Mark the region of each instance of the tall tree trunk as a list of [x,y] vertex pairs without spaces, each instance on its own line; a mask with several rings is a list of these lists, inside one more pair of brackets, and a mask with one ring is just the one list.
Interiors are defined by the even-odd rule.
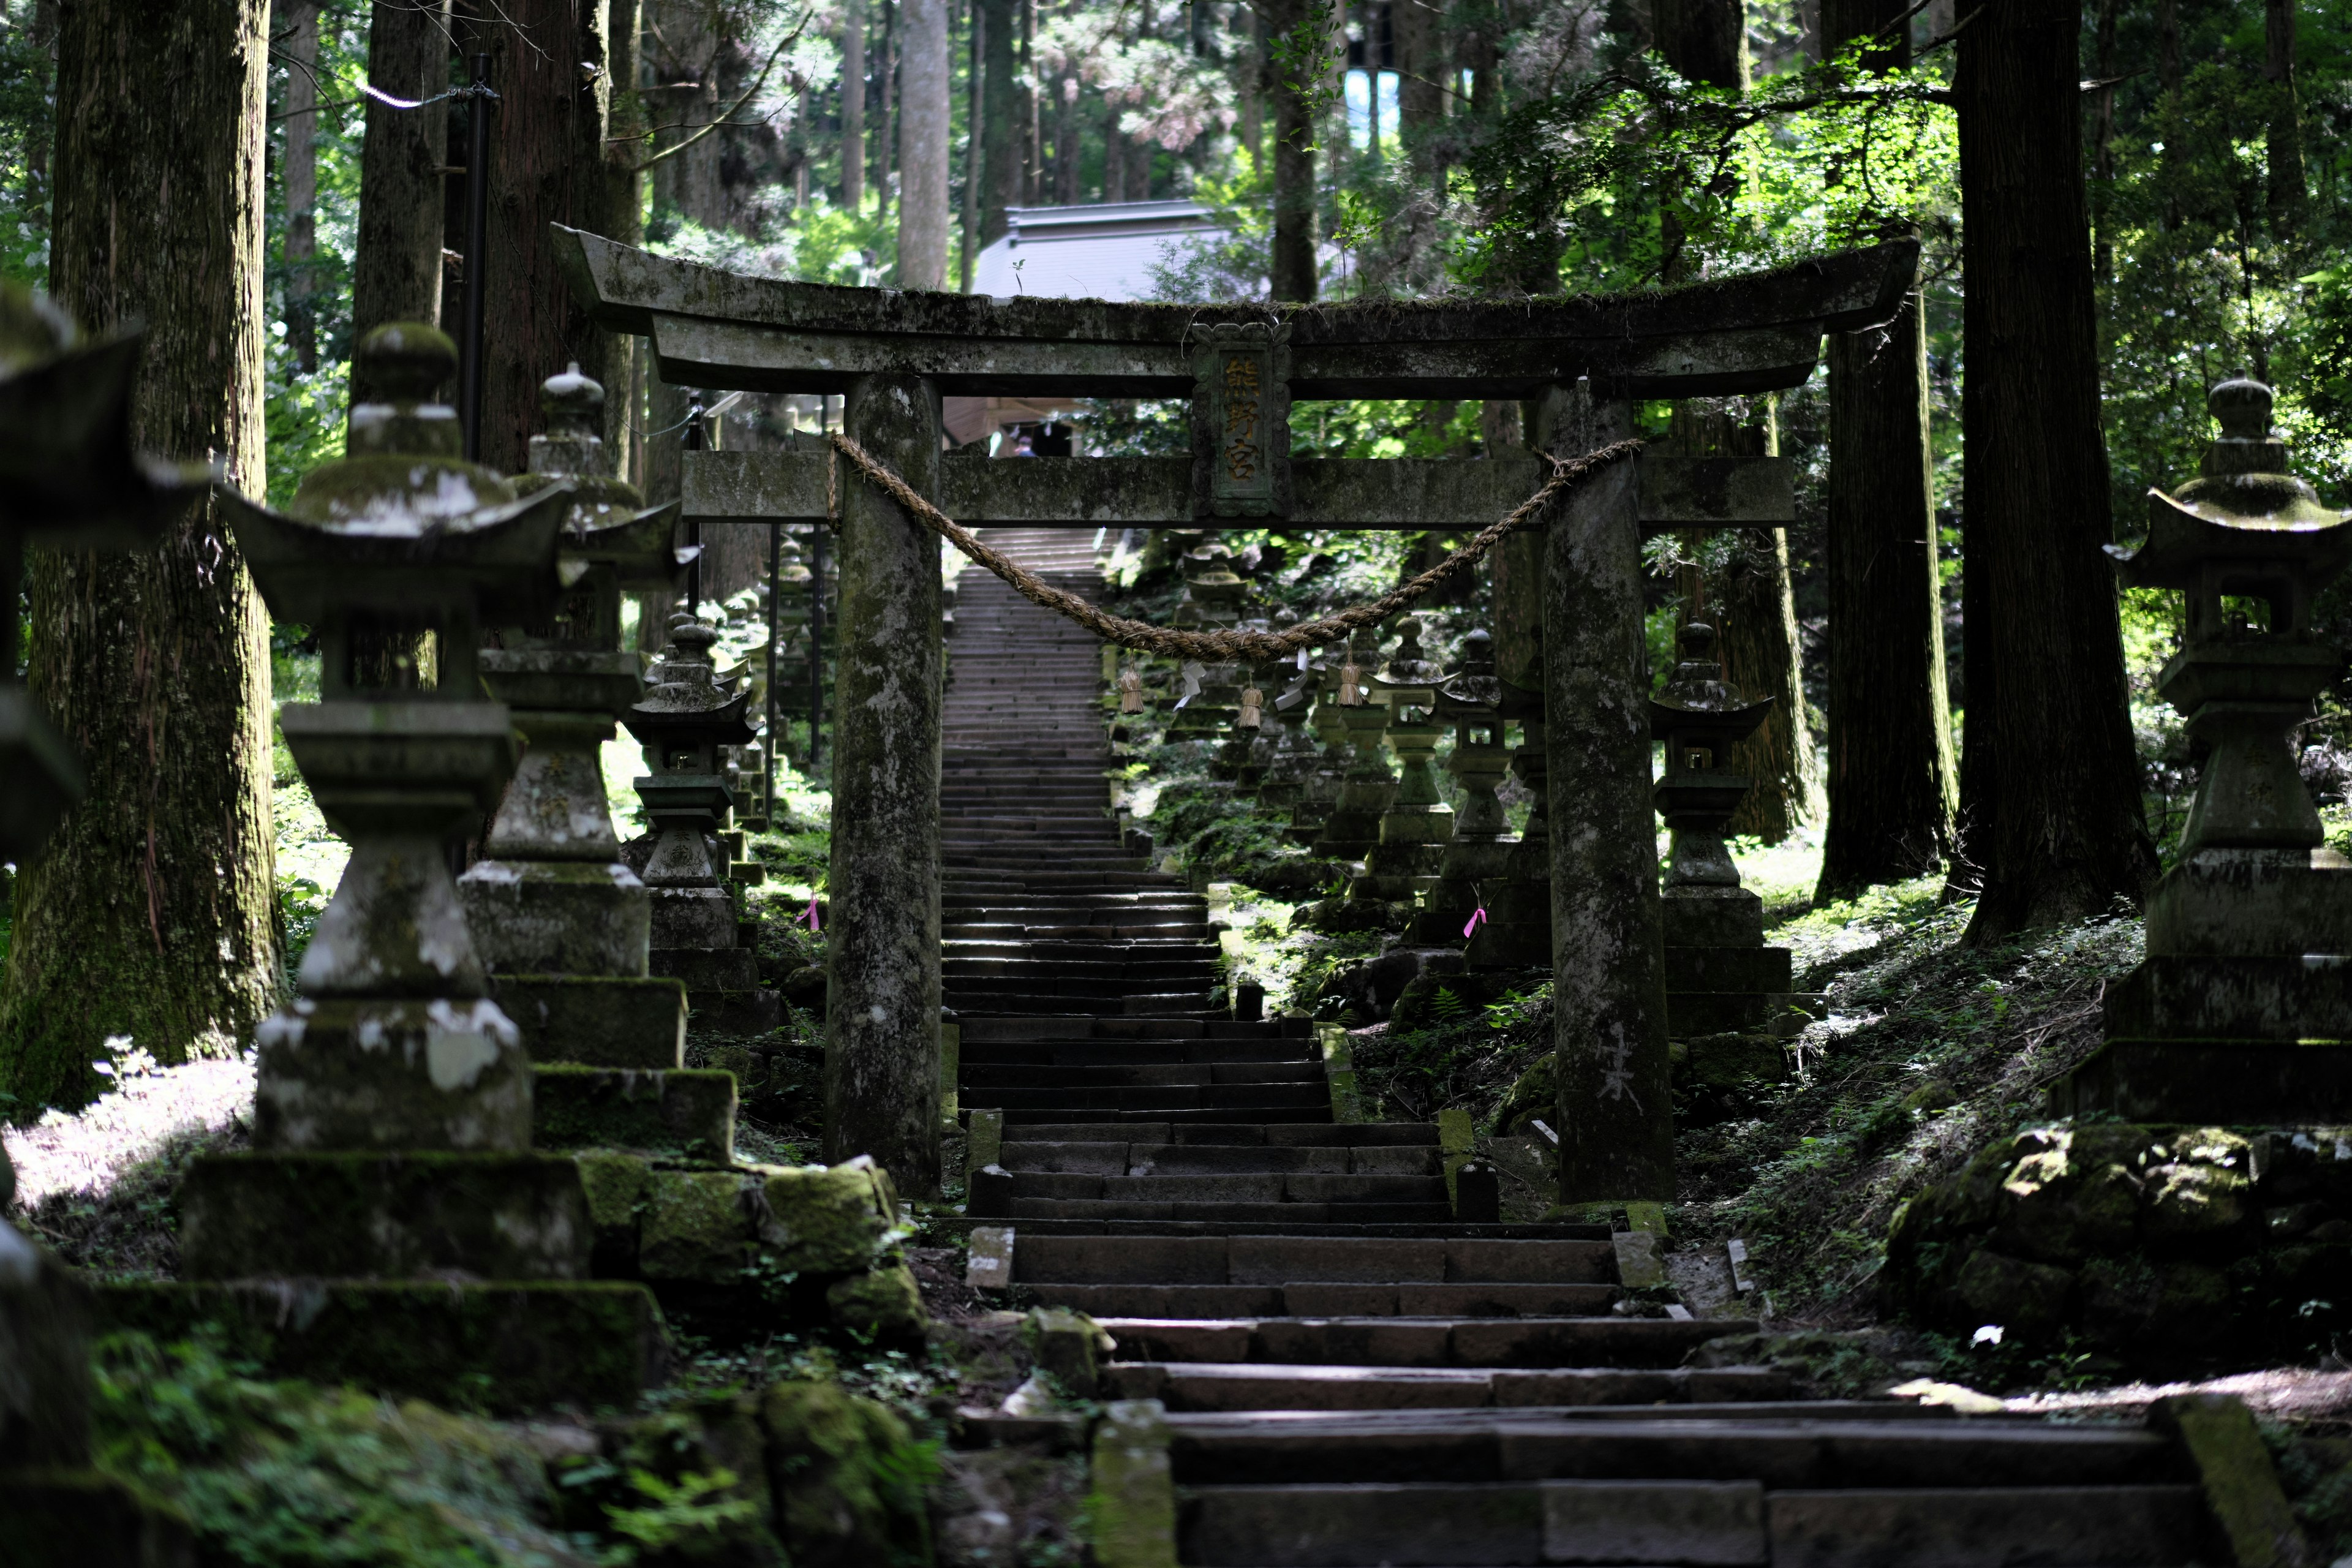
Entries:
[[[1264,172],[1264,113],[1267,79],[1264,20],[1255,5],[1243,7],[1244,58],[1238,73],[1240,129],[1242,142],[1254,176]],[[1113,110],[1112,124],[1117,124],[1117,110]]]
[[289,66],[283,105],[283,183],[287,226],[283,246],[287,339],[302,372],[317,370],[318,350],[313,295],[315,291],[316,207],[318,184],[316,67],[319,39],[319,9],[317,4],[299,0],[287,6],[282,51]]
[[[152,555],[32,552],[29,687],[37,709],[85,761],[89,793],[19,879],[0,1017],[0,1078],[21,1116],[50,1101],[79,1102],[100,1086],[89,1067],[118,1035],[165,1060],[237,1046],[278,994],[267,619],[217,505],[205,501],[180,520]],[[175,458],[218,458],[247,494],[264,491],[262,179],[267,74],[265,0],[75,0],[59,16],[50,284],[58,304],[94,332],[142,318],[149,330],[131,416],[138,443]]]
[[548,286],[559,274],[548,226],[554,223],[601,234],[609,226],[605,142],[609,120],[610,73],[605,7],[570,0],[506,0],[504,21],[488,31],[492,85],[500,95],[489,139],[488,256],[467,259],[485,278],[485,320],[498,324],[497,353],[484,353],[481,460],[502,471],[521,471],[527,464],[529,437],[540,426],[540,384],[574,360],[594,379],[605,380],[605,337],[565,290]]
[[1036,77],[1035,39],[1037,23],[1036,0],[1020,0],[1021,123],[1023,128],[1022,185],[1024,205],[1042,205],[1041,173],[1042,154]]
[[1745,530],[1742,547],[1719,587],[1722,658],[1727,677],[1754,697],[1772,697],[1775,706],[1755,733],[1730,748],[1729,766],[1755,782],[1730,821],[1729,831],[1777,844],[1802,825],[1820,821],[1822,812],[1822,767],[1806,702],[1785,530]]
[[[1948,696],[1929,435],[1925,326],[1921,298],[1914,291],[1897,319],[1880,331],[1832,337],[1829,345],[1830,464],[1826,562],[1830,615],[1828,822],[1819,897],[1845,897],[1864,887],[1933,872],[1953,846],[1958,784]],[[1823,0],[1821,32],[1828,52],[1870,37],[1863,63],[1873,69],[1901,68],[1910,58],[1906,0]]]
[[1060,205],[1076,205],[1079,200],[1082,159],[1076,110],[1076,78],[1066,75],[1056,84],[1057,107],[1055,138],[1055,198]]
[[1722,88],[1745,87],[1751,67],[1746,43],[1744,0],[1652,0],[1654,45],[1678,74],[1694,82]]
[[2104,84],[2097,89],[2096,119],[2093,149],[2091,202],[2094,236],[2095,279],[2106,280],[2113,276],[2112,207],[2115,174],[2115,116],[2117,24],[2122,0],[2098,0],[2094,49],[2095,77]]
[[1006,208],[1024,205],[1021,191],[1020,98],[1017,80],[1018,0],[978,0],[984,79],[982,113],[982,205],[980,242],[985,247],[1003,236],[1007,229]]
[[[644,176],[640,166],[648,151],[644,141],[648,122],[638,84],[643,30],[642,0],[608,0],[607,39],[611,53],[610,138],[605,148],[607,236],[625,245],[640,247],[644,242]],[[616,475],[630,479],[641,473],[642,454],[636,430],[643,427],[642,405],[647,344],[633,335],[607,334],[607,389],[604,438]]]
[[893,0],[880,0],[880,29],[874,71],[877,89],[877,152],[870,172],[879,216],[887,220],[890,206],[893,162],[897,148],[896,99],[898,89],[899,46],[898,8]]
[[1984,864],[1985,880],[1970,931],[1976,941],[2089,916],[2141,898],[2156,871],[2129,725],[2114,578],[2102,547],[2112,540],[2108,474],[2099,418],[2098,368],[2081,158],[2050,156],[2050,150],[2080,148],[2079,10],[2027,0],[1988,0],[1959,36],[1954,92],[1960,136],[1966,276],[1964,437],[1969,458],[1965,518],[1965,626],[1971,656],[1981,651],[1993,690],[1979,689],[1973,657],[1966,711],[1968,763],[1990,769],[1990,797],[1969,801],[1971,850]]
[[969,32],[967,58],[967,130],[961,196],[960,265],[960,289],[970,293],[980,241],[980,212],[984,167],[983,148],[985,91],[984,78],[984,17],[977,0],[969,0],[964,8]]
[[863,199],[866,178],[866,112],[867,95],[864,0],[844,0],[844,60],[841,80],[841,178],[844,204],[855,212]]
[[1452,54],[1443,35],[1444,19],[1441,0],[1392,0],[1391,14],[1399,82],[1399,137],[1418,179],[1425,184],[1437,177],[1443,166],[1433,141],[1447,115],[1449,100],[1443,80]]
[[[445,237],[444,166],[448,141],[446,102],[405,111],[370,99],[361,154],[361,191],[352,275],[353,340],[377,326],[402,321],[436,322],[442,309]],[[415,101],[435,98],[449,86],[449,0],[379,0],[371,9],[368,80],[388,94]]]
[[898,227],[898,279],[901,288],[936,289],[944,285],[948,242],[948,171],[950,132],[950,104],[947,0],[904,0],[900,7],[903,38],[900,130],[900,216]]
[[1310,303],[1317,296],[1315,133],[1309,110],[1310,66],[1294,55],[1309,12],[1302,0],[1266,0],[1265,10],[1272,50],[1271,91],[1275,108],[1274,205],[1270,289],[1276,302]]
[[2267,140],[2268,184],[2266,203],[2275,238],[2284,238],[2303,209],[2306,194],[2305,163],[2300,132],[2296,79],[2296,0],[2265,0],[2265,78],[2272,85],[2273,98]]

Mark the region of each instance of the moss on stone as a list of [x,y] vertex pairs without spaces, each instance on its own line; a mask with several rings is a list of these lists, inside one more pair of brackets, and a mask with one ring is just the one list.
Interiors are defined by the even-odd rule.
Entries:
[[681,1161],[724,1164],[731,1159],[736,1103],[734,1078],[727,1072],[693,1069],[663,1071],[548,1064],[534,1070],[533,1143],[547,1149],[614,1148]]
[[781,1531],[795,1568],[871,1568],[896,1562],[929,1560],[929,1540],[924,1488],[935,1466],[929,1447],[915,1442],[903,1422],[887,1408],[826,1382],[782,1382],[771,1386],[761,1399],[761,1418]]
[[835,1327],[883,1344],[903,1344],[923,1339],[929,1321],[915,1277],[907,1263],[898,1262],[863,1273],[846,1276],[829,1286],[825,1300]]
[[802,1273],[847,1273],[866,1271],[889,1244],[897,1225],[896,1195],[886,1172],[863,1158],[839,1165],[776,1171],[767,1176],[755,1201],[760,1241],[777,1268]]
[[600,1229],[613,1226],[634,1225],[652,1172],[647,1159],[615,1150],[591,1149],[574,1155],[592,1220]]
[[743,1195],[750,1188],[745,1178],[730,1171],[652,1171],[646,1187],[638,1257],[640,1270],[646,1279],[730,1285],[742,1278],[753,1233]]
[[657,1070],[681,1068],[688,1001],[683,983],[671,978],[587,975],[493,974],[489,991],[521,1033],[525,1047],[533,1061]]
[[2210,1511],[2231,1547],[2231,1561],[2243,1568],[2294,1568],[2307,1561],[2304,1537],[2250,1410],[2237,1396],[2216,1394],[2191,1394],[2159,1399],[2150,1412],[2150,1425],[2178,1437],[2196,1468]]
[[1176,1568],[1176,1504],[1164,1410],[1158,1400],[1114,1403],[1097,1430],[1092,1449],[1092,1483],[1087,1510],[1092,1556],[1100,1568]]

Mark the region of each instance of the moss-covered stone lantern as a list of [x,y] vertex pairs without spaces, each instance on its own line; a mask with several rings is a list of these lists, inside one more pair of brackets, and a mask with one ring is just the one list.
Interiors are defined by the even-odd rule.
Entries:
[[1378,841],[1366,857],[1365,875],[1350,886],[1349,899],[1401,903],[1413,899],[1435,881],[1445,844],[1452,835],[1454,813],[1441,796],[1433,754],[1444,730],[1432,714],[1443,669],[1423,648],[1419,616],[1408,615],[1400,619],[1398,647],[1372,682],[1372,695],[1385,714],[1384,739],[1399,763],[1399,780],[1380,818]]
[[2112,550],[2126,584],[2179,590],[2186,601],[2182,645],[2158,675],[2158,690],[2185,716],[2189,735],[2210,748],[2175,861],[2147,904],[2146,961],[2105,994],[2106,1047],[2074,1076],[2061,1110],[2111,1112],[2131,1121],[2302,1121],[2352,1116],[2352,861],[2325,846],[2321,820],[2298,773],[2295,733],[2343,664],[2343,651],[2313,628],[2313,599],[2352,562],[2352,518],[2321,505],[2313,488],[2289,472],[2287,442],[2270,424],[2273,391],[2258,382],[2233,379],[2211,389],[2208,409],[2221,426],[2194,479],[2171,495],[2150,489],[2147,538],[2135,550]]
[[1510,763],[1503,741],[1505,725],[1499,711],[1503,686],[1496,675],[1490,635],[1475,628],[1465,639],[1457,668],[1435,689],[1433,717],[1454,730],[1455,744],[1445,769],[1461,783],[1464,805],[1455,816],[1439,864],[1437,881],[1430,888],[1408,935],[1413,943],[1425,946],[1464,946],[1485,921],[1485,898],[1500,888],[1513,840],[1496,787]]
[[255,1317],[283,1300],[287,1278],[310,1280],[308,1318],[279,1341],[278,1360],[405,1388],[481,1385],[495,1398],[628,1399],[643,1383],[656,1319],[642,1286],[586,1283],[594,1226],[576,1163],[532,1150],[533,1081],[521,1034],[492,998],[443,851],[480,827],[514,766],[512,713],[483,694],[477,650],[482,628],[542,622],[558,601],[558,542],[573,491],[562,481],[521,498],[501,475],[461,458],[457,414],[432,395],[456,371],[455,347],[430,326],[378,328],[358,345],[355,370],[384,400],[352,406],[345,456],[306,477],[286,513],[225,497],[241,551],[273,615],[311,626],[321,648],[321,701],[281,707],[281,730],[328,823],[352,844],[352,858],[299,969],[297,999],[259,1026],[254,1152],[199,1157],[180,1191],[182,1268],[194,1314]]
[[710,654],[719,634],[682,616],[673,625],[670,645],[647,676],[647,689],[624,720],[654,772],[633,782],[656,837],[640,874],[651,890],[651,970],[685,982],[694,1009],[730,1026],[753,1027],[774,1022],[776,998],[759,990],[755,952],[739,942],[734,905],[718,856],[719,839],[733,801],[724,777],[723,748],[750,740],[749,689],[730,689],[718,679]]
[[1381,734],[1387,720],[1386,709],[1364,700],[1368,675],[1378,660],[1378,633],[1370,626],[1360,628],[1349,641],[1338,679],[1334,702],[1349,752],[1330,808],[1311,847],[1316,855],[1341,861],[1360,861],[1378,844],[1381,816],[1396,791],[1396,782],[1381,752]]

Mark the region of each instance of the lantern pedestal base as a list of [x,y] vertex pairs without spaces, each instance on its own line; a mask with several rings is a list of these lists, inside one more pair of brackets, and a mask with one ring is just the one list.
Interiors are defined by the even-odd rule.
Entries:
[[490,1000],[299,999],[261,1023],[254,1036],[258,1048],[255,1142],[267,1150],[394,1150],[521,1152],[530,1145],[530,1060],[516,1027]]
[[193,1284],[144,1282],[98,1286],[94,1313],[100,1331],[141,1331],[169,1342],[207,1324],[226,1331],[228,1354],[257,1363],[270,1374],[353,1384],[384,1394],[508,1415],[562,1405],[631,1407],[643,1392],[666,1381],[668,1346],[660,1311],[651,1292],[639,1283],[576,1280],[507,1283],[405,1280],[254,1279]]
[[570,1158],[534,1153],[240,1152],[202,1156],[193,1163],[180,1192],[183,1273],[194,1280],[269,1277],[402,1278],[452,1275],[496,1280],[566,1279],[586,1275],[593,1230],[578,1169]]
[[733,1073],[719,1070],[688,1069],[659,1071],[559,1065],[540,1068],[534,1074],[534,1142],[540,1148],[554,1151],[593,1148],[619,1151],[669,1161],[725,1165],[731,1162],[737,1097]]
[[2068,1078],[2052,1087],[2050,1110],[2054,1116],[2109,1115],[2125,1121],[2234,1126],[2285,1126],[2352,1121],[2352,1041],[2206,1040],[2113,1038]]
[[688,1002],[685,985],[676,978],[530,973],[492,975],[491,994],[521,1034],[525,1048],[534,1064],[566,1063],[658,1071],[682,1068]]
[[2147,949],[2152,955],[2352,952],[2352,861],[2328,848],[2209,848],[2188,857],[2163,876],[2148,900],[2146,921]]
[[2151,956],[2105,993],[2105,1025],[2109,1039],[2150,1038],[2168,1040],[2261,1039],[2283,1043],[2352,1038],[2352,953],[2306,953],[2274,957]]
[[490,973],[643,976],[650,930],[651,894],[634,871],[619,861],[514,861],[489,859],[474,864],[457,880],[459,898],[477,952]]

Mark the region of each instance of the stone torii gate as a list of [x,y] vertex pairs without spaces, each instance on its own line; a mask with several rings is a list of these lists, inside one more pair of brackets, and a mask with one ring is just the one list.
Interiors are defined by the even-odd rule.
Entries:
[[[756,279],[652,256],[583,232],[556,230],[568,283],[600,326],[650,338],[664,381],[708,388],[844,395],[845,433],[965,526],[1199,527],[1220,519],[1277,519],[1297,529],[1476,529],[1509,512],[1550,474],[1540,454],[1571,458],[1635,434],[1633,400],[1764,393],[1800,385],[1812,372],[1824,332],[1860,330],[1893,317],[1916,274],[1917,246],[1894,243],[1717,282],[1612,297],[1273,306],[1124,303],[904,292]],[[1541,546],[1563,1200],[1671,1197],[1673,1167],[1640,542],[1644,532],[1792,521],[1790,472],[1780,458],[1677,458],[1650,452],[1602,473],[1555,506]],[[917,1192],[939,1185],[940,581],[933,534],[831,453],[695,453],[686,460],[684,515],[709,522],[824,521],[837,497],[840,566],[827,1068],[827,1158],[868,1151]],[[943,395],[1190,399],[1192,456],[1000,463],[941,450],[940,399]],[[1525,399],[1530,454],[1475,460],[1294,459],[1287,457],[1292,399]]]

